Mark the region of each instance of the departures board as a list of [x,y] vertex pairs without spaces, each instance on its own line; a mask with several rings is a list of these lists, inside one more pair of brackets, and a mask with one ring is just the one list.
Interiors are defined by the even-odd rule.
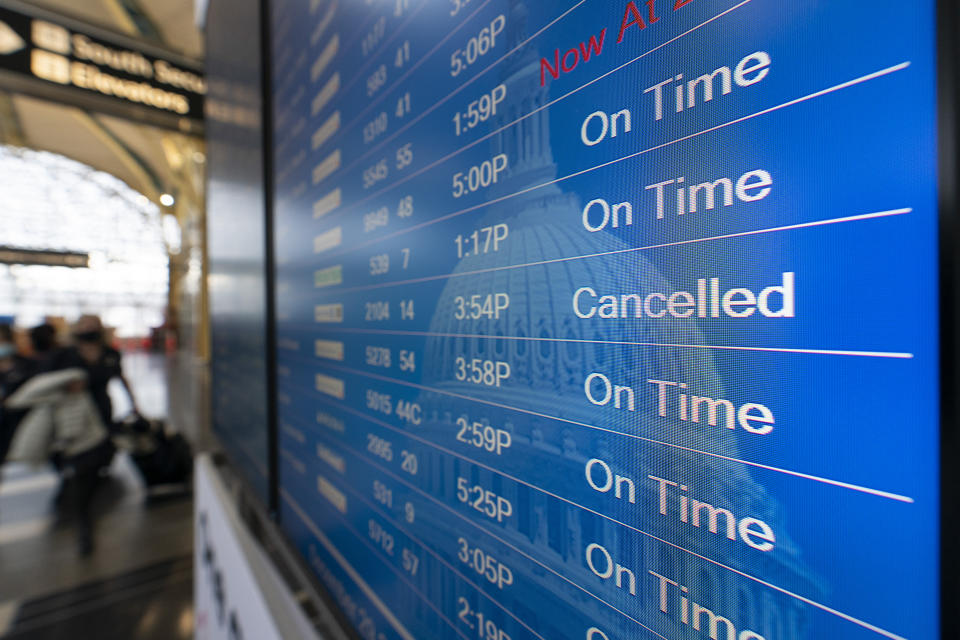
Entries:
[[543,640],[933,638],[938,634],[938,404],[935,19],[933,1],[621,0],[277,0],[270,3],[276,299],[278,464],[281,525],[358,637],[369,639]]

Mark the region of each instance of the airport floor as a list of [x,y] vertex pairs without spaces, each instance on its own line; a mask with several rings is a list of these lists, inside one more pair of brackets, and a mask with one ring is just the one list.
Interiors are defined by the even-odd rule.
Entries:
[[[55,505],[60,479],[51,469],[34,469],[15,464],[4,465],[0,478],[0,639],[41,640],[68,638],[75,640],[153,639],[174,640],[192,637],[192,560],[193,544],[192,501],[189,491],[178,489],[148,494],[130,457],[122,452],[115,457],[109,478],[104,480],[95,500],[95,549],[87,558],[78,555],[76,536],[70,518]],[[170,414],[167,404],[167,357],[133,352],[124,356],[124,369],[133,386],[142,412],[150,417],[165,418]],[[110,390],[115,399],[116,413],[126,413],[126,399]]]

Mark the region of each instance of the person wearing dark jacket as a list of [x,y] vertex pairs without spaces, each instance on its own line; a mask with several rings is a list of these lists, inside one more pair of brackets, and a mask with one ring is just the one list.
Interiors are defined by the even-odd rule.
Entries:
[[75,325],[72,334],[74,343],[61,360],[61,366],[79,366],[87,372],[87,386],[103,422],[110,430],[113,425],[113,407],[108,391],[109,381],[114,378],[119,379],[127,393],[134,413],[138,413],[136,402],[131,388],[122,371],[121,354],[115,349],[106,344],[103,327],[98,316],[87,315],[80,318]]
[[[33,361],[17,353],[12,328],[6,324],[0,324],[0,403],[11,395],[28,379],[35,373],[36,367]],[[0,464],[4,460],[18,425],[26,412],[21,409],[8,409],[0,406]]]
[[44,323],[31,329],[28,334],[32,351],[32,356],[36,373],[46,372],[57,368],[59,359],[63,356],[63,350],[57,339],[57,333],[55,327],[48,323]]

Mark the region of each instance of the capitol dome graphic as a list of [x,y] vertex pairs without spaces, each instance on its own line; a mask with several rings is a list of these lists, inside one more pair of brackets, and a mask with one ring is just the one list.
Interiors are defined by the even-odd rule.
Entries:
[[[448,441],[461,416],[509,431],[512,449],[500,457],[487,451],[458,451],[488,467],[479,468],[442,453],[425,453],[424,469],[435,469],[431,491],[455,504],[455,477],[464,474],[510,500],[516,512],[507,524],[486,523],[504,540],[519,549],[536,548],[536,558],[563,576],[565,582],[540,565],[522,578],[556,593],[564,603],[552,611],[498,594],[501,603],[546,638],[570,637],[567,608],[585,613],[613,639],[655,637],[584,590],[668,637],[709,637],[679,622],[677,613],[661,614],[656,582],[649,570],[688,586],[697,602],[770,640],[806,639],[810,609],[803,602],[730,571],[759,577],[788,590],[816,599],[824,587],[804,564],[802,552],[790,539],[790,525],[775,500],[739,459],[739,438],[752,437],[741,430],[659,416],[652,380],[682,381],[699,393],[721,399],[735,380],[724,380],[710,349],[654,346],[668,344],[704,344],[696,319],[625,319],[605,323],[576,317],[571,304],[572,293],[583,286],[612,291],[674,291],[688,284],[668,282],[655,260],[643,251],[622,252],[631,247],[613,232],[588,233],[580,223],[584,202],[559,181],[498,202],[472,218],[473,228],[507,222],[510,236],[498,252],[464,258],[447,281],[430,324],[423,384],[437,391],[423,392],[419,402],[428,411],[418,433],[429,439]],[[777,532],[777,548],[766,554],[709,531],[680,524],[674,503],[665,517],[658,512],[657,484],[648,475],[690,483],[700,497],[739,516],[761,518]],[[492,154],[509,153],[507,176],[488,195],[492,199],[553,181],[558,176],[549,135],[550,109],[543,109],[486,141]],[[549,102],[549,86],[539,87],[539,52],[529,44],[500,73],[508,92],[492,130],[505,125]],[[636,595],[590,573],[583,551],[590,542],[602,545],[619,563],[636,571]],[[612,472],[636,480],[635,504],[590,489],[584,473],[588,460],[607,460]],[[509,362],[510,376],[498,389],[456,380],[457,357]],[[633,411],[590,403],[583,386],[593,371],[635,390]],[[455,297],[507,291],[510,307],[498,318],[455,320]],[[513,1],[507,22],[509,49],[528,38],[525,3]],[[457,537],[464,526],[437,511],[431,524]],[[577,504],[567,503],[529,486],[505,480],[498,468],[509,474],[522,467],[524,481]],[[532,564],[514,553],[513,565],[517,571]],[[596,514],[600,513],[651,535],[646,536]],[[714,560],[728,569],[698,558],[695,553]]]

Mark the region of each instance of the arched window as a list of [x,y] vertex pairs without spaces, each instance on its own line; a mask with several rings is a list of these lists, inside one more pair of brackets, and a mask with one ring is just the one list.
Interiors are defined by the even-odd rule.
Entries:
[[0,315],[15,316],[20,325],[38,324],[46,316],[60,316],[71,319],[85,313],[99,314],[106,325],[114,327],[118,336],[148,336],[150,328],[163,324],[168,292],[168,248],[179,250],[179,228],[173,216],[162,216],[158,207],[118,178],[56,154],[0,145],[0,245],[8,249],[28,249],[61,254],[76,253],[86,255],[87,267],[52,266],[33,264],[0,264]]

